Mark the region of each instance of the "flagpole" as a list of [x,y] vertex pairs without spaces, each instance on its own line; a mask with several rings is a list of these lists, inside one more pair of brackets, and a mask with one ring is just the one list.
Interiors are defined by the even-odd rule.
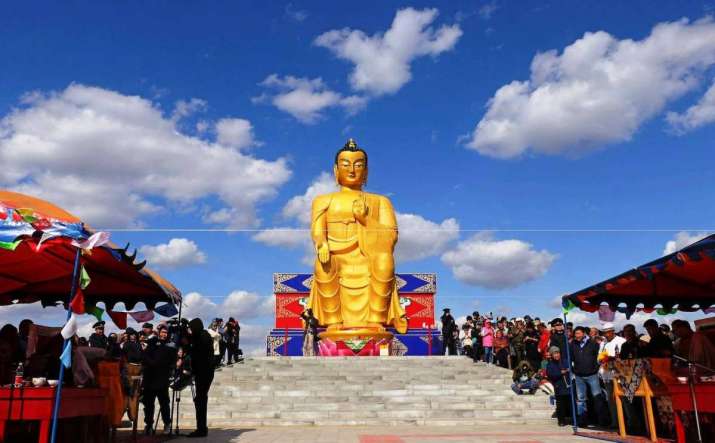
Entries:
[[[61,398],[61,394],[65,367],[63,363],[61,363],[55,397],[53,412],[50,443],[55,443],[56,439],[56,432],[58,416]],[[81,253],[81,248],[77,247],[74,263],[71,290],[67,306],[67,321],[70,320],[72,312],[70,304],[72,303],[77,287],[77,279]],[[71,346],[70,339],[64,339],[62,351],[65,352],[67,346]]]
[[568,373],[569,381],[568,385],[570,396],[571,401],[572,419],[573,421],[572,426],[574,434],[579,431],[578,430],[577,413],[576,408],[576,404],[574,396],[575,380],[572,371],[571,359],[570,350],[570,346],[568,338],[568,331],[566,330],[567,318],[567,312],[565,308],[563,314],[564,326],[564,336],[568,369]]

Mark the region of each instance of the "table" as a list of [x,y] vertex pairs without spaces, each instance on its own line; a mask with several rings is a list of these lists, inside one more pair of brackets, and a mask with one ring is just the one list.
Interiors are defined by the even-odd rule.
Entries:
[[[684,411],[693,412],[693,408],[690,390],[688,383],[666,383],[666,387],[671,396],[675,422],[676,436],[678,442],[685,442],[685,433],[682,422],[678,413],[680,411]],[[695,393],[698,411],[700,413],[715,413],[715,382],[703,382],[695,384]]]
[[[6,422],[17,420],[36,420],[40,421],[39,443],[46,443],[49,438],[56,389],[51,387],[28,387],[16,388],[0,388],[0,441],[4,440]],[[105,396],[101,389],[93,388],[81,388],[63,387],[61,395],[61,402],[58,418],[65,418],[87,416],[103,416],[105,411]]]

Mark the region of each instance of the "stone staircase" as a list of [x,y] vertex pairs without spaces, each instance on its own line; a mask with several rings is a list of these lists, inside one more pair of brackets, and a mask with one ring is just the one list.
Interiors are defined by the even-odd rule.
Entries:
[[[511,371],[480,363],[476,364],[464,357],[371,357],[361,358],[267,357],[249,358],[243,363],[217,371],[210,393],[208,415],[209,426],[219,428],[240,428],[260,426],[365,425],[418,425],[443,426],[549,423],[553,410],[545,394],[517,396],[510,389]],[[194,409],[187,389],[182,396],[180,415],[181,427],[187,429],[194,427]]]

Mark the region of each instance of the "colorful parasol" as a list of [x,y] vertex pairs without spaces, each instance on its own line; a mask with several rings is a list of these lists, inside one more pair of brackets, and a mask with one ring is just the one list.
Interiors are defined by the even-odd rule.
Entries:
[[[85,241],[95,234],[78,218],[64,210],[46,201],[18,193],[0,190],[0,305],[40,302],[45,306],[55,305],[60,302],[66,303],[72,287],[73,264],[79,242]],[[110,243],[95,248],[81,257],[85,274],[91,277],[92,284],[83,288],[86,306],[93,306],[102,301],[110,311],[116,303],[124,303],[127,309],[132,309],[138,302],[142,302],[150,309],[154,309],[158,302],[180,303],[181,293],[170,283],[145,267],[145,262],[135,263],[136,251],[130,255],[127,247],[119,248]]]
[[692,312],[699,310],[709,312],[711,306],[715,304],[715,235],[711,235],[678,251],[655,260],[594,285],[562,297],[562,304],[566,310],[576,307],[588,312],[601,311],[606,303],[611,311],[619,311],[629,314],[639,310],[647,312],[656,311],[660,314],[667,314],[675,311]]

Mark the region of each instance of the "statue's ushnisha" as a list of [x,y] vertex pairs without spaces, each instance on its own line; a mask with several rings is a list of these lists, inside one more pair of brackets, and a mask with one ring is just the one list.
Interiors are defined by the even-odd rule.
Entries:
[[333,338],[346,338],[352,336],[369,336],[371,331],[384,337],[384,325],[392,325],[402,334],[407,326],[404,311],[400,304],[395,283],[395,269],[393,253],[398,236],[397,224],[394,210],[388,198],[380,195],[363,192],[368,173],[368,155],[352,138],[335,155],[334,175],[341,190],[329,194],[317,196],[312,203],[311,234],[317,254],[314,270],[314,277],[308,302],[320,324],[329,328],[321,336]]

